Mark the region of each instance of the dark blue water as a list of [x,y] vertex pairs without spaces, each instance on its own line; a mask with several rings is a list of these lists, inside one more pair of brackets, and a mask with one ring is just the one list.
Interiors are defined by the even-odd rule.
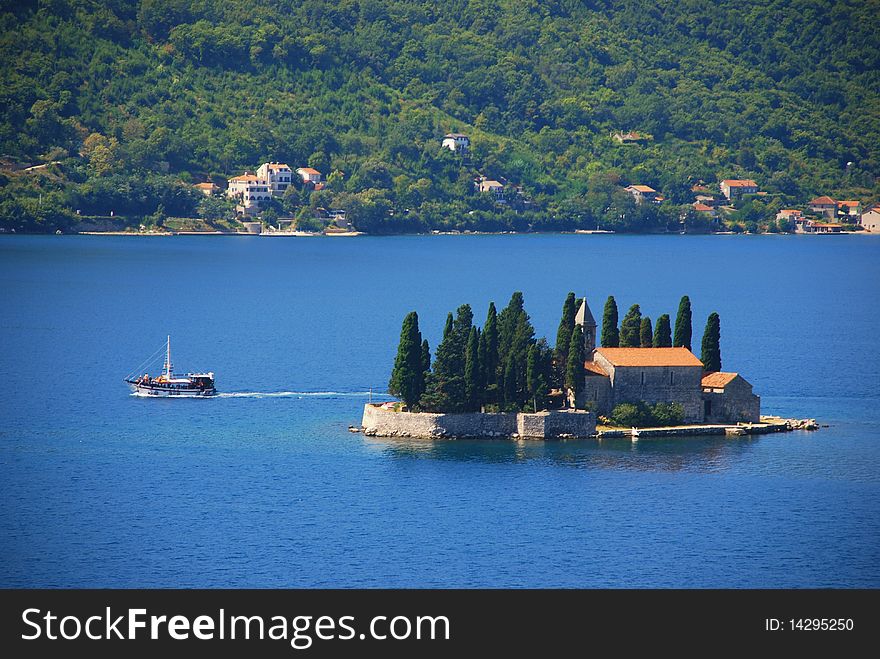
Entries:
[[[172,586],[332,586],[880,587],[880,360],[878,356],[880,240],[866,237],[645,237],[572,235],[328,239],[29,237],[0,237],[0,586],[127,587]],[[540,334],[553,337],[566,291],[588,295],[598,318],[606,295],[615,294],[622,311],[637,301],[648,315],[674,314],[682,293],[693,299],[697,342],[709,311],[721,313],[724,367],[744,374],[762,396],[765,412],[820,419],[830,429],[753,438],[549,443],[391,441],[350,434],[371,388],[384,391],[403,315],[415,308],[433,348],[448,310],[469,301],[481,323],[489,299],[501,307],[518,288]],[[170,332],[177,367],[215,370],[221,391],[246,394],[207,400],[145,400],[132,397],[120,379],[162,343]]]

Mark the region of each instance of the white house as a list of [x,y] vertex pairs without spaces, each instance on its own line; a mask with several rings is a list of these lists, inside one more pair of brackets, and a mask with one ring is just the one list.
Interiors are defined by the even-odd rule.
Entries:
[[870,232],[880,232],[880,204],[876,204],[867,208],[860,216],[860,223],[864,230]]
[[483,193],[492,193],[496,201],[504,201],[504,195],[505,185],[498,181],[482,178],[474,183],[478,192]]
[[291,168],[286,164],[275,162],[269,162],[261,165],[257,170],[256,175],[262,179],[266,180],[273,196],[282,196],[291,183],[293,174]]
[[464,152],[470,149],[470,140],[467,135],[456,133],[450,133],[445,135],[441,146],[455,152]]
[[636,203],[640,204],[644,202],[659,203],[663,201],[664,197],[651,187],[646,185],[630,185],[624,189],[634,197]]
[[720,182],[720,190],[728,200],[733,200],[748,194],[754,194],[758,192],[758,184],[753,180],[747,179],[743,180],[735,179],[727,179]]
[[264,202],[270,200],[272,195],[268,182],[265,178],[246,172],[242,175],[228,179],[227,196],[237,201],[238,209],[247,214],[259,210]]
[[296,170],[296,172],[301,178],[303,183],[313,185],[321,182],[322,178],[322,174],[316,169],[309,167],[301,167]]

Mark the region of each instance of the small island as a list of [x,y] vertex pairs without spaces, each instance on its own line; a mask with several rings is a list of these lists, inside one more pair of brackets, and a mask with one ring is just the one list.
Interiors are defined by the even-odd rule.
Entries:
[[521,293],[516,291],[500,314],[491,302],[483,328],[474,325],[472,308],[466,303],[447,316],[442,338],[432,362],[429,343],[422,338],[415,310],[404,318],[398,350],[387,390],[400,401],[365,405],[361,428],[366,435],[391,437],[553,439],[597,437],[652,437],[678,435],[740,435],[819,428],[814,420],[794,420],[760,416],[760,398],[752,392],[752,385],[739,373],[721,371],[720,315],[709,314],[701,344],[701,359],[691,351],[692,319],[690,300],[685,295],[680,302],[673,329],[669,314],[658,316],[655,326],[636,303],[630,307],[618,327],[618,307],[612,295],[604,305],[601,336],[586,298],[577,299],[572,291],[565,300],[554,349],[545,338],[537,339]]

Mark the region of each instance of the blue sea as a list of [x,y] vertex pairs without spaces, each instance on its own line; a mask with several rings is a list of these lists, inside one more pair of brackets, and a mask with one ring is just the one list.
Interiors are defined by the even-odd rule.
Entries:
[[[0,587],[880,587],[880,239],[869,236],[705,236],[508,235],[332,238],[0,236]],[[490,300],[503,308],[514,290],[521,290],[538,334],[553,340],[566,292],[587,296],[598,319],[606,296],[615,295],[622,313],[635,302],[652,318],[675,311],[683,293],[693,302],[695,345],[712,310],[721,316],[723,365],[752,381],[767,413],[814,418],[829,426],[818,431],[728,439],[713,437],[652,441],[554,442],[390,440],[350,433],[370,396],[383,399],[404,314],[417,309],[424,336],[436,347],[447,312],[468,301],[481,324]],[[133,398],[121,379],[164,343],[169,333],[177,370],[214,370],[222,397],[201,400]]]

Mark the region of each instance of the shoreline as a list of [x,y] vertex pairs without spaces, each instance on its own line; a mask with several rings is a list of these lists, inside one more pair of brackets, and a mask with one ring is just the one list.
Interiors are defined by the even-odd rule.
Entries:
[[834,234],[782,233],[715,232],[705,233],[659,232],[619,232],[603,230],[545,231],[527,232],[433,231],[417,233],[404,233],[372,234],[355,231],[325,233],[321,232],[292,231],[252,233],[247,231],[170,231],[145,232],[127,231],[20,232],[12,231],[0,231],[0,236],[14,236],[18,235],[37,236],[123,236],[146,237],[191,236],[213,237],[224,236],[272,237],[298,237],[302,238],[325,237],[362,237],[439,236],[489,236],[558,235],[578,235],[661,236],[763,236],[772,237],[795,236],[844,236],[849,235],[880,236],[880,232],[862,231],[843,232]]

